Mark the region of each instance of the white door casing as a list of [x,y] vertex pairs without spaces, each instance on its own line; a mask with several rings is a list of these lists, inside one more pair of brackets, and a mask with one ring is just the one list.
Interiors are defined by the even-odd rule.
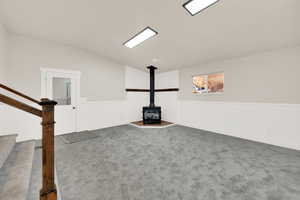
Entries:
[[77,112],[79,103],[80,91],[80,79],[81,73],[78,71],[65,70],[57,69],[45,68],[41,68],[41,84],[42,82],[41,89],[41,97],[44,98],[54,99],[53,94],[54,89],[53,86],[53,80],[59,79],[63,79],[70,80],[70,102],[66,105],[59,105],[55,106],[55,122],[56,120],[55,129],[55,135],[59,135],[78,131],[77,130]]

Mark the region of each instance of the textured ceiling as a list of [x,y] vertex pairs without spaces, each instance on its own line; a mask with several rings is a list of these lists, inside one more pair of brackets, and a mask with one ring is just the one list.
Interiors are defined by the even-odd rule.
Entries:
[[[157,59],[156,65],[163,70],[181,68],[215,60],[225,59],[272,49],[295,45],[300,43],[300,28],[299,24],[300,14],[300,0],[223,0],[201,13],[193,17],[182,8],[183,0],[132,0],[128,1],[78,0],[0,0],[0,14],[1,20],[9,31],[16,33],[63,43],[86,49],[125,65],[144,68],[146,65],[153,64],[153,59]],[[160,34],[133,49],[126,48],[122,44],[146,26],[150,26]]]

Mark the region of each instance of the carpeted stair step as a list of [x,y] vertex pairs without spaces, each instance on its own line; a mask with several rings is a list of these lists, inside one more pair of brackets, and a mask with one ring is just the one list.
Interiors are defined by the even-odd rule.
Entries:
[[38,200],[40,195],[39,192],[42,187],[42,150],[41,148],[37,148],[35,151],[34,155],[32,171],[31,176],[30,185],[29,190],[27,196],[27,200]]
[[9,135],[5,136],[0,136],[0,170],[7,159],[13,148],[16,142],[16,139],[17,135]]
[[[37,142],[36,140],[36,146],[34,154],[33,164],[32,168],[30,184],[29,189],[27,196],[27,200],[38,200],[40,197],[40,191],[42,187],[42,150],[40,142]],[[61,196],[59,190],[59,185],[56,174],[56,170],[55,173],[55,179],[57,190],[57,199],[60,200],[61,200]]]
[[35,143],[33,140],[29,142],[17,143],[15,147],[7,159],[0,171],[0,199],[7,200],[26,200],[31,174],[33,160]]

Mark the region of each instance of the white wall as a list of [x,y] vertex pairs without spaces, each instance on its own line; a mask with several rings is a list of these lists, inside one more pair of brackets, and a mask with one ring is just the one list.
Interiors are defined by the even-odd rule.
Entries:
[[126,67],[126,73],[125,82],[126,88],[137,89],[146,89],[150,87],[149,77],[149,73],[148,72],[139,70],[134,68],[128,67]]
[[[9,54],[8,85],[37,99],[41,97],[40,67],[49,68],[56,68],[81,71],[81,97],[84,101],[78,105],[77,116],[77,125],[78,131],[96,129],[124,124],[130,121],[136,121],[142,118],[141,107],[147,104],[148,98],[146,93],[126,93],[124,88],[143,88],[148,87],[148,73],[128,67],[123,66],[77,48],[51,42],[15,35],[10,35],[9,40]],[[13,133],[19,134],[17,141],[41,138],[41,132],[40,119],[34,116],[7,106],[0,106],[0,135],[12,134]],[[59,131],[55,134],[63,133]]]
[[[233,59],[229,61],[218,62],[180,70],[180,77],[179,81],[180,89],[180,95],[178,101],[178,122],[179,124],[237,137],[266,143],[300,150],[300,102],[298,88],[300,84],[299,74],[300,58],[300,48],[297,47],[268,52],[242,58]],[[219,71],[221,70],[225,72],[225,92],[223,95],[217,94],[202,95],[198,94],[192,94],[192,75]],[[253,85],[256,87],[264,87],[256,90],[250,87]],[[277,82],[273,84],[267,81],[274,81]],[[280,87],[278,82],[282,83]]]
[[[296,104],[288,104],[274,101],[268,103],[262,102],[255,102],[252,98],[246,99],[242,102],[235,101],[227,98],[222,99],[222,96],[214,97],[198,97],[190,99],[182,94],[191,93],[192,86],[188,86],[185,78],[187,73],[196,73],[209,72],[211,66],[211,70],[222,67],[226,74],[227,66],[232,71],[237,70],[242,74],[246,74],[251,70],[250,63],[255,69],[260,68],[264,73],[267,69],[270,75],[277,75],[283,71],[280,67],[288,69],[291,76],[285,76],[279,80],[286,81],[284,85],[292,85],[291,88],[295,88],[294,84],[298,84],[296,77],[299,73],[295,67],[300,65],[297,58],[298,54],[298,48],[293,49],[288,49],[235,59],[228,61],[213,63],[197,68],[195,67],[181,70],[162,73],[156,75],[156,88],[180,88],[181,98],[178,98],[178,92],[166,92],[156,93],[156,106],[162,106],[163,112],[163,119],[169,121],[184,125],[228,135],[296,149],[300,149],[300,123],[297,122],[300,117],[300,106],[298,100],[293,99],[295,91],[287,89],[284,94],[290,97],[280,96],[284,99],[288,99]],[[112,126],[124,124],[132,121],[141,120],[142,116],[142,107],[149,104],[149,93],[124,93],[123,98],[116,98],[108,100],[104,98],[100,100],[89,99],[79,105],[77,125],[78,125],[78,131],[102,128]],[[0,106],[0,135],[18,133],[18,141],[40,138],[41,134],[40,119],[33,116],[6,106]],[[148,72],[141,71],[128,67],[124,67],[124,72],[123,76],[124,83],[123,88],[149,88],[149,76]],[[17,63],[25,62],[26,66],[36,64],[31,62],[27,63],[29,55],[25,53],[26,57],[18,50],[18,54],[10,56],[10,58],[21,58],[19,61],[11,60],[14,69]],[[44,55],[35,50],[35,55],[31,55],[29,60],[33,61],[35,56],[40,62]],[[27,82],[21,77],[18,81],[17,86],[24,88],[25,92]],[[273,91],[278,92],[277,88],[273,88],[271,84],[266,84],[268,91]],[[38,91],[40,82],[36,88],[34,84],[28,83]],[[64,55],[59,55],[53,54],[54,59],[57,56],[64,59]],[[49,44],[51,51],[55,51],[53,44]],[[66,59],[70,58],[66,49]],[[74,48],[71,52],[76,57],[75,52]],[[88,58],[85,58],[86,63],[90,63]],[[230,90],[226,84],[225,91]],[[225,77],[225,84],[228,82],[228,78]],[[22,52],[26,50],[26,47],[22,47]],[[73,62],[83,62],[78,59]],[[23,75],[27,78],[26,70]],[[258,92],[255,96],[261,96]],[[235,68],[229,64],[234,64]],[[210,98],[209,101],[204,98]],[[46,44],[43,48],[47,48]],[[190,80],[192,76],[188,76]],[[190,85],[192,81],[188,81]],[[274,68],[270,67],[276,65]]]
[[[155,92],[155,106],[161,106],[162,110],[162,119],[168,121],[173,122],[177,122],[178,118],[178,114],[177,110],[178,104],[177,98],[178,96],[178,92]],[[130,115],[128,118],[130,122],[142,119],[142,106],[149,106],[150,100],[149,93],[141,92],[127,92],[127,99],[129,111],[128,114]],[[149,89],[150,85],[149,72],[142,71],[131,68],[126,68],[126,88],[143,89]],[[155,78],[155,85],[156,89],[177,88],[179,87],[179,71],[169,71],[171,72],[156,73]]]
[[[127,102],[126,106],[128,110],[126,111],[128,120],[130,122],[141,120],[142,120],[142,107],[145,106],[149,105],[149,93],[141,92],[127,92],[126,95]],[[126,69],[126,74],[125,78],[126,82],[125,87],[127,88],[138,89],[142,89],[149,88],[149,73],[128,67]]]
[[299,121],[300,117],[300,104],[282,104],[260,103],[221,102],[198,101],[180,100],[178,110],[180,118],[178,124],[206,130],[227,135],[266,143],[300,150],[300,125]]
[[[162,119],[171,122],[177,122],[178,120],[178,113],[177,108],[178,110],[178,92],[157,92],[155,96],[156,96],[156,102],[155,104],[162,107]],[[179,88],[179,71],[169,71],[171,72],[166,72],[157,74],[156,77],[156,88],[158,89],[175,88]]]
[[[119,125],[128,123],[133,121],[137,121],[142,119],[142,107],[148,104],[148,94],[144,93],[128,92],[124,100],[100,101],[82,103],[80,106],[78,123],[78,127],[79,131],[86,130],[90,130]],[[148,73],[130,67],[126,67],[125,72],[125,88],[137,88],[141,89],[148,88],[149,82]]]
[[5,82],[6,78],[5,71],[6,73],[7,63],[7,33],[4,27],[0,23],[0,82],[3,83]]
[[[118,100],[88,101],[82,102],[78,105],[77,114],[77,125],[78,131],[99,129],[102,128],[126,124],[133,121],[142,120],[142,107],[148,104],[149,99],[147,93],[127,93],[124,99]],[[7,106],[0,106],[0,135],[13,134],[13,133],[18,134],[17,141],[21,141],[33,139],[41,139],[41,131],[40,120],[39,118],[26,113]],[[126,67],[125,74],[125,88],[143,88],[147,87],[148,82],[148,73],[128,67]],[[61,134],[59,131],[55,134]]]
[[[177,122],[178,118],[178,114],[177,110],[178,104],[178,92],[155,92],[155,106],[161,106],[162,110],[162,119],[168,121],[173,122]],[[149,93],[141,92],[127,92],[127,105],[129,109],[128,115],[130,115],[128,118],[130,122],[142,119],[142,106],[149,106],[150,100]],[[136,69],[130,68],[126,68],[126,88],[143,89],[149,89],[150,85],[149,72],[141,71]],[[155,85],[156,89],[177,88],[179,87],[179,71],[169,71],[171,72],[156,73],[155,78]]]
[[21,141],[35,139],[40,139],[41,137],[42,129],[41,124],[41,120],[40,118],[35,116],[8,106],[4,105],[5,106],[0,106],[0,135],[18,134],[17,141]]
[[[180,85],[181,89],[178,97],[182,100],[201,100],[210,101],[233,102],[283,103],[287,103],[300,104],[300,95],[299,90],[300,80],[299,76],[300,72],[300,46],[292,48],[286,48],[234,59],[206,64],[200,64],[200,65],[180,70]],[[225,84],[224,93],[216,95],[217,94],[192,94],[192,75],[204,74],[223,71],[225,75]]]
[[32,97],[39,99],[41,98],[41,85],[40,80],[41,75],[40,68],[58,68],[68,70],[77,70],[81,72],[81,97],[87,98],[88,101],[117,100],[125,99],[125,67],[121,65],[84,50],[66,45],[56,43],[17,35],[9,35],[9,69],[7,70],[8,76],[8,84],[12,87],[27,94]]

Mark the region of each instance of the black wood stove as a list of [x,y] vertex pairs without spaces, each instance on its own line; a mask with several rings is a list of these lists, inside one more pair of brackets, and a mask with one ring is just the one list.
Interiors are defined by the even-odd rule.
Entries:
[[150,67],[146,67],[150,70],[150,105],[147,107],[143,107],[143,123],[146,124],[160,124],[161,122],[161,107],[159,107],[155,106],[155,71],[157,68],[153,66],[148,66]]

